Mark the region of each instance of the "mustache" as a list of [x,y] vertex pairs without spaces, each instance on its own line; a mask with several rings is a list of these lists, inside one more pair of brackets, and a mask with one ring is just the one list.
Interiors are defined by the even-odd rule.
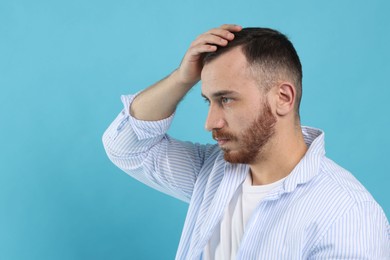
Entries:
[[226,131],[218,130],[213,130],[212,133],[212,137],[214,140],[221,139],[227,139],[234,140],[237,138],[234,135]]

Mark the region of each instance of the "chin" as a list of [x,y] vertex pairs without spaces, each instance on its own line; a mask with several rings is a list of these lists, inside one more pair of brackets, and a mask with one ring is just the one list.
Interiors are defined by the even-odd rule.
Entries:
[[254,159],[244,154],[239,152],[225,151],[224,152],[224,160],[230,163],[241,164],[250,164],[253,160]]

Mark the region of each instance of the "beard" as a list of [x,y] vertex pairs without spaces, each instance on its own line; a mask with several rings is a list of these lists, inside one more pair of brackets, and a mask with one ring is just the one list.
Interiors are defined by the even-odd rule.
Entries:
[[238,143],[238,149],[234,151],[227,148],[221,148],[224,152],[224,159],[231,163],[236,163],[249,164],[253,163],[258,159],[262,157],[264,147],[270,140],[275,133],[275,129],[276,117],[272,113],[270,106],[268,102],[264,102],[261,112],[257,118],[251,124],[248,128],[243,130],[240,135],[236,135],[227,131],[219,130],[213,130],[212,133],[214,139],[229,139],[230,141],[234,141]]

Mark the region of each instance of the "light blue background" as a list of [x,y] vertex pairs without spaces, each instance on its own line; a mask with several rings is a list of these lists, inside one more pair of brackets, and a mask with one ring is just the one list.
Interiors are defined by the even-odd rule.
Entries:
[[[390,1],[259,1],[206,0],[158,1],[53,1],[1,0],[0,5],[0,259],[173,259],[175,254],[187,208],[186,204],[159,193],[133,180],[114,166],[106,157],[101,141],[101,134],[122,108],[119,98],[121,94],[133,93],[151,84],[169,73],[177,66],[190,43],[201,32],[224,23],[236,23],[246,26],[260,26],[276,28],[287,34],[295,45],[302,60],[304,72],[304,92],[301,115],[303,124],[325,129],[328,156],[350,170],[367,188],[390,216],[389,175],[390,118],[389,114],[390,76]],[[210,134],[203,129],[207,107],[200,98],[198,86],[182,103],[170,133],[180,139],[204,142],[211,142]]]

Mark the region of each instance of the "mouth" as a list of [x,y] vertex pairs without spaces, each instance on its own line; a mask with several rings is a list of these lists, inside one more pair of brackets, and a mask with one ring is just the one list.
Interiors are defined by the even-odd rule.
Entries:
[[226,144],[226,143],[230,141],[230,139],[224,138],[216,138],[215,140],[217,141],[219,146],[222,146]]

